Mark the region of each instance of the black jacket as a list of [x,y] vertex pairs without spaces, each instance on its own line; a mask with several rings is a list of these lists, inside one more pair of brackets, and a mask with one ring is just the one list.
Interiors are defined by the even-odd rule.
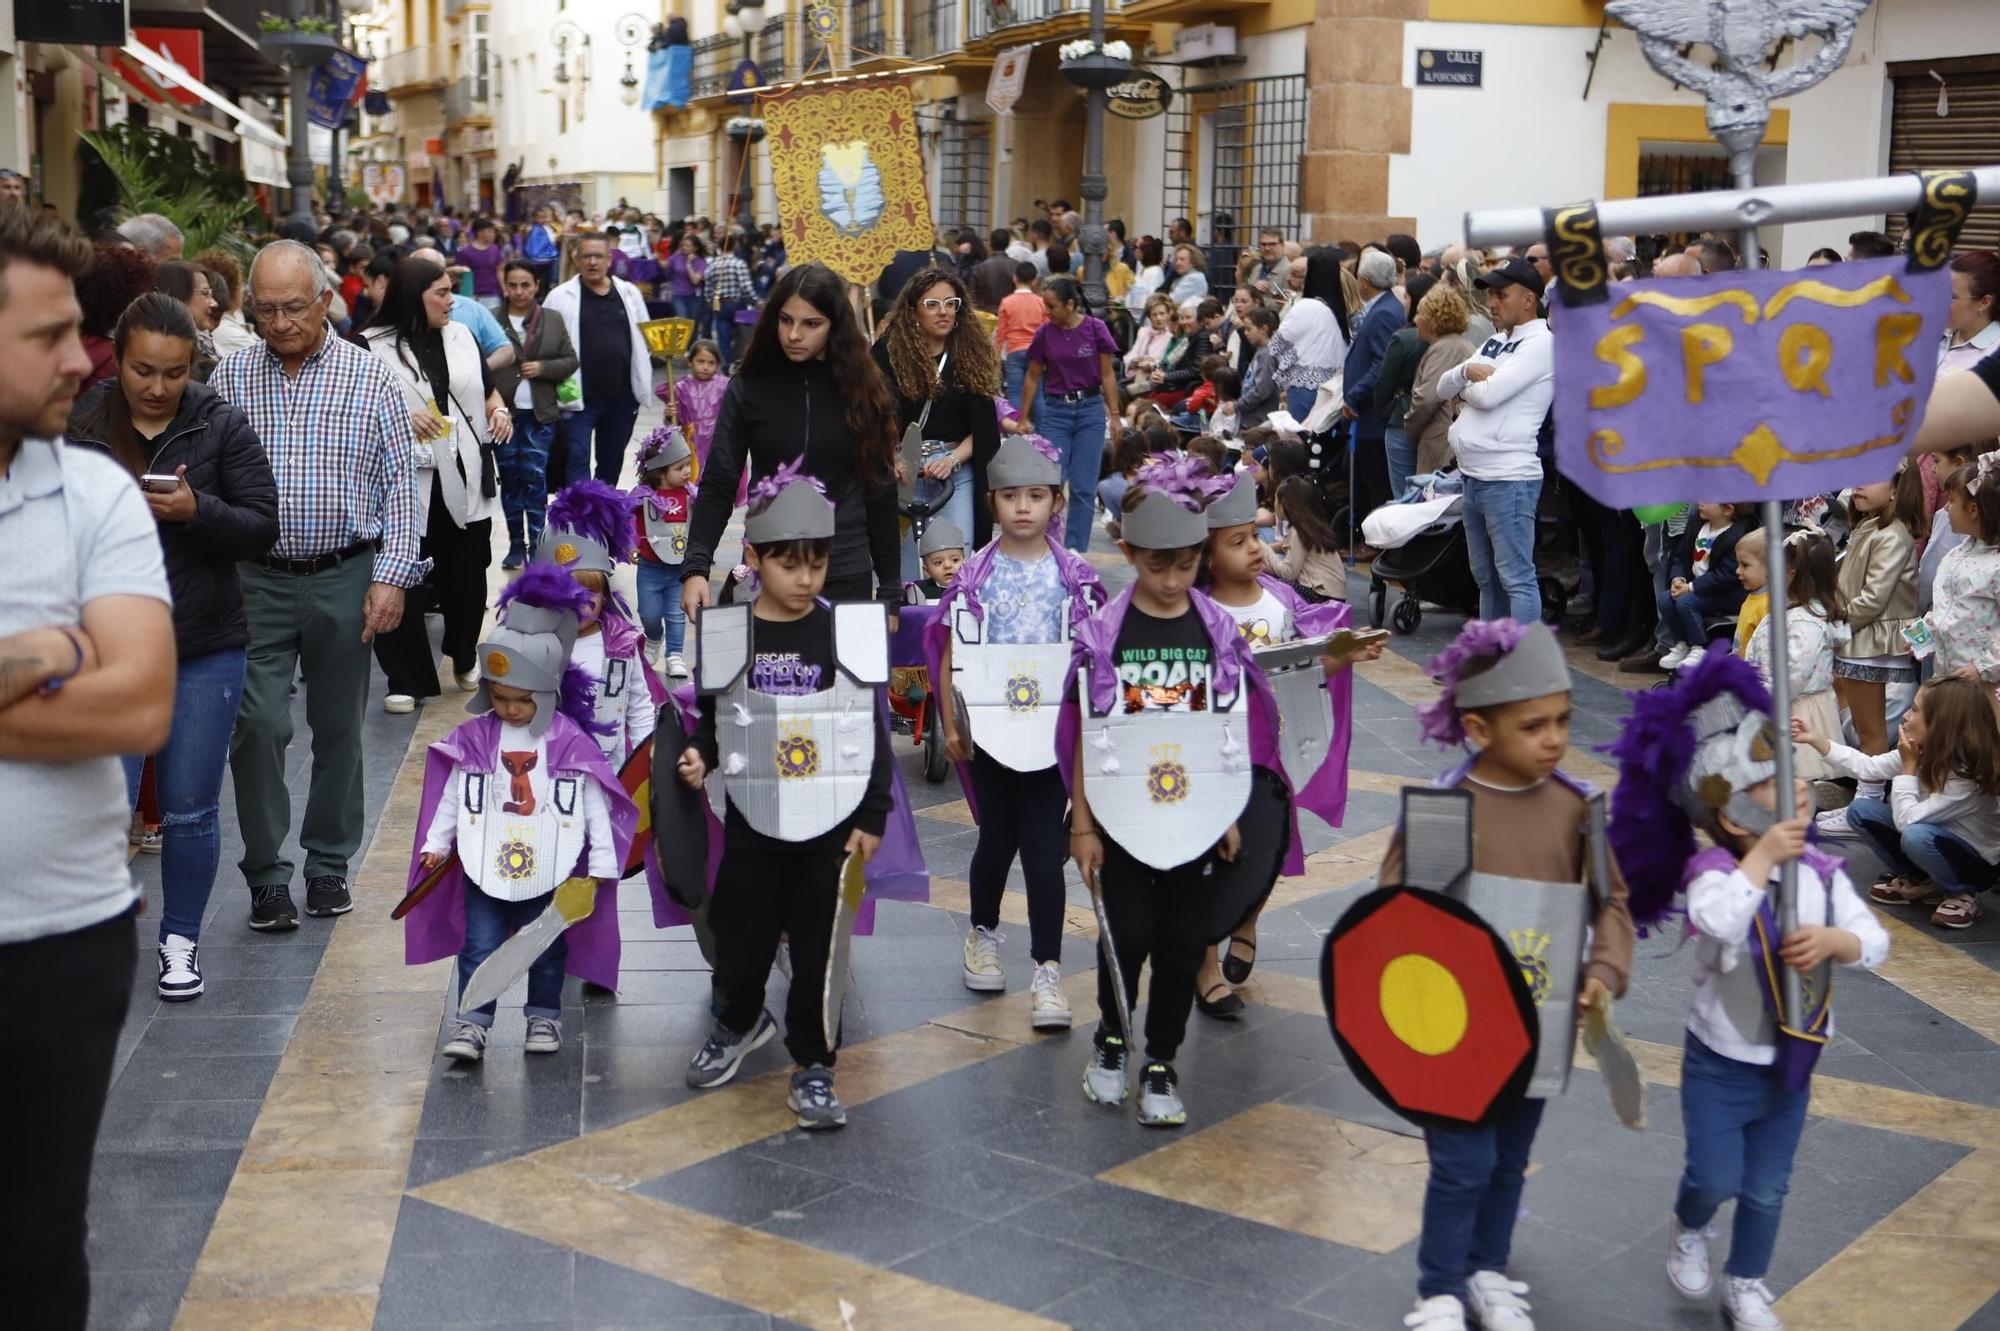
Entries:
[[829,584],[873,574],[880,598],[895,605],[901,601],[900,537],[894,477],[885,476],[869,487],[855,471],[853,446],[845,422],[843,397],[830,366],[822,359],[758,374],[737,373],[725,391],[695,502],[683,575],[710,577],[716,549],[730,516],[741,476],[747,471],[753,483],[802,456],[804,472],[820,479],[835,507],[835,529],[828,571]]
[[[970,487],[973,496],[974,530],[967,534],[975,548],[982,548],[991,538],[992,518],[986,499],[986,469],[1001,444],[997,417],[992,398],[967,393],[952,384],[951,368],[947,362],[944,387],[932,401],[923,432],[927,439],[956,442],[970,436],[973,442],[973,456],[957,473],[956,485]],[[876,342],[871,352],[897,406],[897,437],[924,413],[925,399],[904,397],[897,381],[885,336]]]
[[1736,546],[1741,537],[1755,525],[1750,515],[1738,516],[1715,537],[1702,573],[1694,577],[1692,570],[1694,548],[1703,523],[1698,515],[1690,514],[1685,533],[1669,551],[1669,574],[1671,578],[1689,578],[1694,591],[1707,607],[1718,612],[1734,612],[1740,608],[1746,593],[1737,576]]
[[[196,516],[186,523],[161,523],[158,528],[171,589],[178,658],[187,659],[245,646],[249,640],[236,564],[269,553],[279,535],[276,486],[265,450],[243,413],[204,385],[189,383],[175,419],[154,444],[147,470],[168,475],[183,465],[197,504]],[[108,411],[119,385],[115,379],[95,384],[74,407],[65,432],[68,442],[108,450]]]

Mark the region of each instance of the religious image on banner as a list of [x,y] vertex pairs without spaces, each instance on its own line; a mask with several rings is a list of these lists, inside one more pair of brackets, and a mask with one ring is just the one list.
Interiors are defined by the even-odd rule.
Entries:
[[1695,277],[1603,283],[1579,304],[1568,285],[1554,295],[1556,457],[1562,474],[1606,506],[1624,508],[1677,500],[1786,501],[1891,477],[1923,417],[1951,293],[1948,270],[1898,256],[1791,271],[1726,271]]
[[935,241],[911,85],[906,79],[862,84],[806,85],[760,102],[789,260],[795,263],[821,261],[857,284],[873,281],[899,250],[928,250]]

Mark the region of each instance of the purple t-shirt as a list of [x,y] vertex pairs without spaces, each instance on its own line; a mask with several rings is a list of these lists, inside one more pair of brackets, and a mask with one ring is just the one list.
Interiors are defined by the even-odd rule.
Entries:
[[499,273],[505,258],[505,250],[497,244],[481,248],[469,243],[460,247],[454,258],[454,262],[471,270],[473,297],[498,297],[502,294]]
[[1085,315],[1075,328],[1064,329],[1052,320],[1039,326],[1027,350],[1030,362],[1044,364],[1043,391],[1055,394],[1064,394],[1100,387],[1102,383],[1100,354],[1118,355],[1118,346],[1108,327],[1097,317]]

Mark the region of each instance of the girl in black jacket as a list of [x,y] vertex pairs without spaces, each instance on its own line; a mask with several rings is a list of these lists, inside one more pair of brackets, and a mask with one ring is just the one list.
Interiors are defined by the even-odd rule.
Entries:
[[[120,317],[113,335],[119,373],[89,390],[74,409],[65,434],[71,444],[101,448],[133,473],[157,521],[173,598],[178,668],[173,726],[155,764],[164,833],[158,991],[171,1002],[192,999],[204,992],[196,945],[219,858],[218,798],[228,745],[243,684],[248,636],[236,565],[266,555],[279,536],[275,482],[263,447],[241,411],[190,378],[196,347],[196,328],[185,304],[152,292],[135,300]],[[136,800],[143,760],[126,758],[128,798]]]

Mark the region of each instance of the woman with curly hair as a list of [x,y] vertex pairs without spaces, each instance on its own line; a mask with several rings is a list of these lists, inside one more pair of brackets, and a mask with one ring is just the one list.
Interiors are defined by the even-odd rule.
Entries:
[[690,616],[713,601],[709,574],[743,474],[748,470],[753,483],[796,461],[823,485],[835,508],[835,529],[823,595],[831,601],[879,598],[893,605],[902,602],[894,464],[896,403],[869,353],[868,344],[848,298],[848,282],[821,263],[792,267],[774,284],[720,408],[692,518],[683,570],[683,606]]
[[81,330],[83,343],[92,365],[79,388],[79,395],[95,383],[117,376],[117,365],[113,334],[121,316],[134,299],[154,289],[158,274],[157,265],[146,253],[128,245],[96,244],[91,264],[75,285],[82,312]]
[[[986,545],[993,521],[984,500],[986,466],[999,447],[999,429],[991,401],[1001,388],[1000,364],[992,344],[973,317],[969,292],[957,273],[932,265],[914,275],[894,300],[872,354],[896,402],[898,435],[917,422],[924,440],[916,498],[928,502],[951,477],[955,487],[940,516],[971,536],[974,549]],[[915,543],[905,542],[905,573],[914,575]]]

